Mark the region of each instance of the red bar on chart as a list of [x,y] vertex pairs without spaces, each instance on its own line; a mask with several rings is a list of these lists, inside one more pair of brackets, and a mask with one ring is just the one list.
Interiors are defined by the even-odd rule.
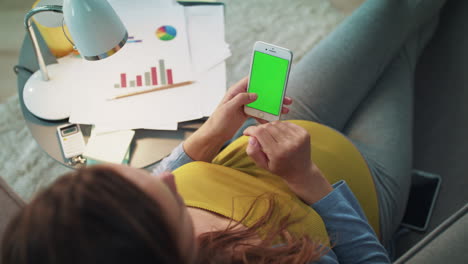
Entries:
[[137,87],[141,87],[142,85],[142,76],[141,75],[137,75],[136,78]]
[[121,86],[122,88],[126,88],[127,86],[126,75],[127,74],[123,73],[120,75],[121,79]]
[[156,85],[158,84],[157,77],[157,71],[156,67],[151,67],[151,71],[152,85]]
[[167,69],[166,71],[167,75],[167,80],[168,84],[173,84],[173,80],[172,71],[171,69]]

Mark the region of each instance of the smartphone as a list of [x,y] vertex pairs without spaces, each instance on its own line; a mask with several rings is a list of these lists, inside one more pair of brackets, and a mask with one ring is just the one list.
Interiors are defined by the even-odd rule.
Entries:
[[402,222],[402,226],[418,231],[426,231],[428,227],[432,213],[439,191],[441,183],[441,177],[438,175],[418,170],[413,170],[412,175],[412,182],[411,186],[406,210]]
[[252,103],[245,105],[244,110],[248,115],[269,121],[279,120],[285,94],[293,55],[291,51],[287,49],[263,42],[257,41],[254,45],[251,62],[248,86],[247,91],[258,95],[257,100]]

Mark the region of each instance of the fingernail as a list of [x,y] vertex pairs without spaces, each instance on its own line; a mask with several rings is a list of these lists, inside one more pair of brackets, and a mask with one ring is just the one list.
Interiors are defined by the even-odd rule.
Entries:
[[257,99],[257,94],[255,93],[250,93],[249,95],[249,99],[252,100]]
[[257,142],[255,138],[251,137],[249,139],[249,144],[253,146],[255,146]]

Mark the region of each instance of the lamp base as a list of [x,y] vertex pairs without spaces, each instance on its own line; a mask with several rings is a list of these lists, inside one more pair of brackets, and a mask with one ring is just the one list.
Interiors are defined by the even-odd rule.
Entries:
[[43,81],[41,71],[37,71],[29,78],[24,87],[23,94],[23,98],[26,108],[34,115],[40,118],[48,120],[61,120],[66,119],[70,116],[71,110],[71,88],[69,74],[64,73],[65,69],[58,64],[47,65],[50,81]]

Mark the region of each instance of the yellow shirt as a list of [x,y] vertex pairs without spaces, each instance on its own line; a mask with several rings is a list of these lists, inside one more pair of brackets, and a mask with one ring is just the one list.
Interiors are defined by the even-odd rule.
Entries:
[[[247,218],[242,221],[243,225],[250,227],[265,213],[268,207],[268,199],[265,193],[274,193],[276,206],[274,215],[269,225],[259,232],[261,236],[266,234],[269,227],[277,225],[279,220],[289,214],[301,220],[288,228],[288,232],[294,235],[307,235],[311,238],[328,245],[329,241],[325,226],[320,216],[309,206],[305,204],[291,191],[280,177],[256,166],[254,161],[246,154],[245,149],[248,143],[248,137],[243,136],[232,143],[219,153],[214,159],[212,163],[200,162],[193,162],[185,165],[174,171],[179,192],[183,198],[187,206],[205,209],[235,220],[240,221],[257,197],[261,197]],[[348,139],[338,132],[326,126],[308,121],[290,121],[305,128],[311,134],[311,158],[331,184],[341,180],[345,180],[359,201],[374,231],[379,235],[379,223],[377,197],[372,177],[365,161],[357,149]]]

